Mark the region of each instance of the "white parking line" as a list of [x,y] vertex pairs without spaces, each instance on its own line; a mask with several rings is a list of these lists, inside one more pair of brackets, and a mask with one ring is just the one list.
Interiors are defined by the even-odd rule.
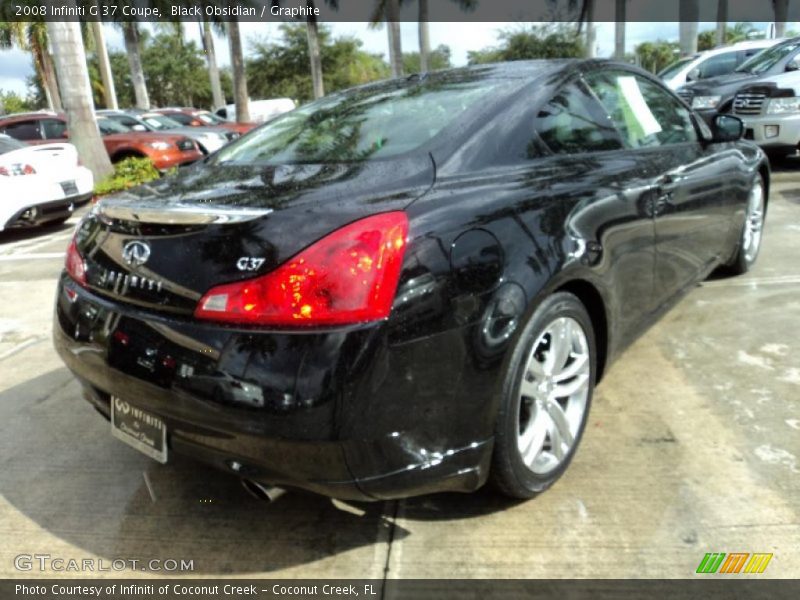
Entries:
[[5,255],[0,255],[0,262],[6,262],[30,260],[52,259],[57,258],[62,258],[65,256],[65,252],[54,252],[50,253],[19,254]]
[[733,280],[720,280],[703,282],[700,287],[747,287],[749,286],[756,287],[760,285],[772,285],[795,284],[800,283],[800,275],[792,275],[790,276],[756,277],[747,279]]
[[44,237],[40,237],[12,242],[6,244],[0,245],[0,250],[4,250],[3,254],[9,254],[18,251],[29,251],[56,241],[67,240],[74,234],[71,230],[70,231],[51,234]]

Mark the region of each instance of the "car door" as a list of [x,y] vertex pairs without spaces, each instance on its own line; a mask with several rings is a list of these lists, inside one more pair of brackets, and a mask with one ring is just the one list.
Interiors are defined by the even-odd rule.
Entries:
[[618,130],[582,80],[575,78],[564,85],[538,111],[535,121],[535,129],[544,144],[555,157],[537,161],[536,172],[530,173],[530,179],[545,179],[537,173],[542,170],[561,183],[548,189],[554,206],[569,206],[574,203],[568,225],[587,245],[587,259],[606,283],[613,297],[612,316],[623,335],[634,332],[638,323],[652,310],[655,260],[655,237],[653,217],[650,211],[652,180],[656,175],[649,160],[624,147]]
[[646,77],[630,71],[611,71],[587,75],[589,83],[611,115],[620,130],[626,146],[648,159],[657,175],[654,181],[652,210],[655,220],[656,258],[654,283],[656,302],[663,302],[686,286],[705,276],[719,261],[727,241],[737,201],[733,183],[725,177],[725,172],[732,172],[733,155],[721,155],[712,147],[701,143],[690,111],[665,88]]
[[67,129],[68,129],[66,121],[59,119],[46,118],[48,119],[41,119],[40,124],[43,136],[47,143],[58,142],[66,142],[69,137]]
[[38,119],[25,119],[23,120],[17,120],[6,125],[3,130],[3,133],[18,140],[31,144],[42,143],[42,133]]

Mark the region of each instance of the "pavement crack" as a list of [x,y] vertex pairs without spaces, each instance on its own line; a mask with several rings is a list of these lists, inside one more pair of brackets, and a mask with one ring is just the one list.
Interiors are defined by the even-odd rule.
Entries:
[[399,512],[400,501],[395,500],[393,503],[392,515],[390,519],[390,528],[387,541],[387,549],[383,572],[383,576],[381,584],[380,600],[386,600],[386,587],[390,566],[393,544],[397,527],[397,520]]

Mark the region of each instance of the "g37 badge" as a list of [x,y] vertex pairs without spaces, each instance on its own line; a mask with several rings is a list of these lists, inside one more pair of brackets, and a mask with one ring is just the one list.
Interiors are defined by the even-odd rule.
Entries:
[[241,271],[255,271],[259,269],[261,265],[265,262],[265,258],[255,257],[242,257],[237,260],[236,267]]

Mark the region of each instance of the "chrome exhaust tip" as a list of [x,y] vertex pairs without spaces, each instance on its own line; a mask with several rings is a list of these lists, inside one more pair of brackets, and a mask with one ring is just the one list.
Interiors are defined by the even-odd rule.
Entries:
[[260,483],[247,479],[242,479],[242,484],[246,491],[256,498],[270,503],[275,501],[287,492],[285,489],[275,486],[268,485]]

